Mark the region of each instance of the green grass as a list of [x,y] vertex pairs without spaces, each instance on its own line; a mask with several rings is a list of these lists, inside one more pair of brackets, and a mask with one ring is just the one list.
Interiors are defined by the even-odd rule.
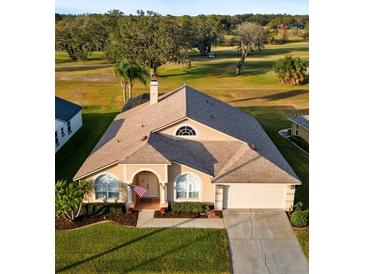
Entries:
[[[55,54],[55,60],[56,64],[61,64],[66,63],[67,65],[76,64],[82,64],[83,62],[76,61],[72,61],[68,54],[66,52],[60,51],[56,51]],[[105,60],[105,54],[102,52],[91,52],[88,57],[88,61],[87,62],[93,61],[97,61],[105,63],[104,58]]]
[[[286,119],[289,114],[307,112],[309,105],[309,84],[295,87],[279,83],[272,68],[273,64],[280,58],[289,55],[300,57],[308,62],[308,42],[295,42],[282,45],[267,45],[264,50],[248,57],[242,69],[242,75],[235,76],[235,65],[240,58],[234,47],[217,47],[212,50],[218,54],[218,58],[213,60],[196,54],[193,58],[191,71],[187,73],[186,66],[174,64],[165,64],[158,69],[160,92],[168,92],[187,82],[191,86],[216,98],[250,113],[255,116],[302,181],[304,185],[297,187],[295,200],[304,202],[305,207],[309,207],[309,173],[308,156],[287,140],[278,135],[277,130],[290,127],[290,122]],[[56,52],[56,95],[84,106],[83,115],[84,124],[82,128],[56,155],[56,179],[66,178],[71,179],[93,148],[117,112],[122,108],[120,84],[114,75],[112,66],[108,66],[103,58],[103,53],[93,53],[90,60],[83,62],[72,62],[64,52]],[[148,87],[135,83],[134,95],[147,91]],[[303,237],[302,243],[308,244],[308,237]]]
[[308,258],[309,258],[309,231],[307,230],[294,230],[294,232],[301,246],[305,256]]
[[[276,77],[272,67],[275,62],[286,55],[298,56],[308,61],[308,42],[297,42],[280,45],[267,45],[262,52],[257,52],[249,57],[243,66],[242,75],[235,76],[235,65],[239,58],[237,51],[232,47],[217,47],[212,50],[218,54],[218,58],[213,60],[206,57],[202,57],[197,54],[193,56],[192,70],[187,73],[186,66],[168,63],[160,67],[158,71],[160,92],[168,92],[182,85],[186,82],[193,87],[231,105],[248,111],[256,117],[303,182],[302,186],[298,187],[296,195],[296,201],[301,200],[308,208],[308,156],[288,141],[277,134],[278,130],[290,126],[290,122],[286,119],[289,114],[308,112],[309,84],[295,87],[281,84]],[[56,95],[82,105],[86,107],[83,112],[84,127],[56,154],[56,179],[71,179],[112,120],[115,115],[122,107],[120,84],[114,75],[112,66],[105,66],[104,53],[92,53],[91,60],[82,62],[71,62],[64,52],[56,52],[56,69],[60,69],[56,74]],[[137,82],[134,89],[135,96],[145,91],[149,88]]]
[[56,231],[56,273],[63,273],[228,273],[232,272],[226,234],[224,230],[214,229],[191,229],[187,228],[147,229],[125,228],[112,224],[100,224],[78,230],[66,232]]

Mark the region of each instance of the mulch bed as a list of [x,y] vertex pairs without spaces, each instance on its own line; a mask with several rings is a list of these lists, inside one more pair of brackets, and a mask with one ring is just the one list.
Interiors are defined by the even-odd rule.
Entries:
[[195,213],[189,212],[181,213],[170,211],[163,213],[161,211],[157,210],[154,213],[154,218],[223,218],[223,214],[221,210],[213,210],[206,213]]
[[136,226],[138,217],[138,211],[134,211],[133,213],[129,214],[128,213],[122,214],[114,214],[108,213],[104,215],[98,216],[84,216],[72,221],[69,220],[63,216],[57,218],[55,223],[56,229],[60,230],[64,230],[73,229],[81,227],[99,222],[109,220],[124,226]]

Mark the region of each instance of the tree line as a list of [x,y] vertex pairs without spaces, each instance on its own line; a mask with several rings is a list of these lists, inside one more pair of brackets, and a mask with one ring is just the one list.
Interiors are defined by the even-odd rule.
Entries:
[[240,59],[236,66],[236,74],[240,75],[242,66],[250,53],[256,50],[261,51],[267,41],[277,40],[278,33],[285,37],[287,29],[299,29],[308,30],[308,16],[275,15],[249,14],[229,16],[223,15],[174,16],[168,15],[164,16],[152,11],[138,10],[136,15],[126,15],[118,10],[113,10],[103,14],[61,15],[56,13],[56,50],[66,51],[72,60],[86,60],[92,51],[104,51],[106,60],[115,65],[115,73],[120,80],[123,93],[123,101],[127,100],[126,86],[128,86],[128,97],[131,98],[134,78],[143,82],[148,73],[144,68],[149,68],[151,77],[155,77],[157,73],[157,68],[168,62],[188,64],[188,70],[191,65],[191,57],[193,49],[197,49],[200,55],[204,56],[211,52],[212,47],[223,43],[227,34],[235,37],[232,42],[240,52]]
[[[86,60],[91,51],[105,51],[107,60],[113,63],[118,63],[122,58],[127,58],[149,67],[154,73],[157,67],[168,61],[179,62],[189,62],[189,49],[197,48],[202,56],[210,52],[212,47],[223,42],[225,35],[236,35],[243,23],[251,23],[265,31],[266,36],[261,38],[267,38],[271,32],[276,33],[278,29],[295,28],[306,29],[310,17],[306,15],[266,14],[220,15],[177,16],[166,15],[162,16],[155,12],[138,10],[136,15],[126,15],[118,10],[113,10],[103,14],[55,15],[56,25],[56,49],[66,51],[72,60]],[[242,45],[241,41],[233,41],[238,46]]]

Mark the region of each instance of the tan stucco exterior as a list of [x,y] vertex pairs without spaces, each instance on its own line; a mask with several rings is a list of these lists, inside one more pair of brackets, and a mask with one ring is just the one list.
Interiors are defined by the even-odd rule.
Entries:
[[185,119],[183,120],[178,122],[174,124],[160,130],[157,132],[170,136],[175,136],[176,132],[180,127],[184,126],[188,126],[192,127],[195,131],[196,132],[196,136],[192,136],[176,137],[177,138],[182,138],[200,141],[234,141],[238,140],[236,139],[202,124],[190,119]]
[[[119,181],[121,186],[120,197],[117,199],[109,199],[106,201],[102,199],[95,199],[95,193],[93,188],[85,201],[89,203],[98,202],[112,202],[123,203],[127,202],[127,184],[134,183],[138,183],[138,178],[137,174],[142,171],[147,171],[151,172],[157,176],[159,183],[166,183],[168,178],[167,169],[167,165],[156,165],[152,164],[150,165],[146,164],[140,165],[134,165],[117,164],[110,166],[84,178],[86,180],[93,184],[94,182],[100,175],[107,174],[111,175]],[[135,200],[135,196],[133,193],[133,200]]]
[[167,188],[168,192],[167,197],[169,201],[175,201],[175,189],[174,185],[176,179],[178,175],[186,173],[191,173],[200,178],[201,186],[200,184],[201,190],[201,197],[198,201],[215,203],[215,185],[211,183],[211,177],[205,174],[190,168],[186,166],[181,165],[177,163],[173,163],[168,169],[169,177]]
[[[217,184],[211,183],[212,177],[208,175],[183,165],[174,162],[170,165],[159,165],[155,164],[145,165],[137,165],[116,164],[99,171],[85,178],[85,179],[93,184],[97,177],[104,174],[108,174],[117,179],[120,183],[121,189],[119,198],[106,200],[102,199],[96,200],[95,197],[94,188],[85,200],[88,203],[103,202],[114,203],[127,203],[128,199],[128,190],[127,183],[139,184],[138,179],[139,172],[147,171],[152,173],[157,177],[159,184],[159,198],[163,197],[162,192],[169,202],[174,201],[184,201],[175,199],[175,180],[180,174],[191,173],[200,178],[200,198],[194,201],[207,202],[216,204],[216,200]],[[230,184],[224,184],[223,191],[223,208],[282,208],[288,210],[293,207],[295,188],[287,184],[255,184],[234,183]],[[136,196],[133,191],[131,201],[136,202]],[[168,205],[161,200],[161,205],[167,206]],[[166,183],[167,188],[164,187]]]
[[302,138],[309,143],[309,131],[306,129],[295,123],[292,123],[291,129],[292,135],[298,136]]

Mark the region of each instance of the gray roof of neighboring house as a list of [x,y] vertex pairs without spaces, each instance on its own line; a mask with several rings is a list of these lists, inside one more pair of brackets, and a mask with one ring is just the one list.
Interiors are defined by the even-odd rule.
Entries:
[[78,113],[82,108],[81,106],[71,102],[63,99],[59,97],[55,96],[55,118],[60,120],[67,121],[68,121]]
[[[157,104],[151,105],[147,102],[117,115],[109,127],[75,176],[75,179],[85,176],[103,167],[116,162],[128,164],[136,163],[145,164],[159,163],[164,164],[175,162],[188,166],[214,177],[213,182],[264,182],[299,183],[299,179],[254,117],[246,113],[193,89],[187,85],[160,96]],[[154,131],[167,125],[184,119],[189,118],[222,132],[235,138],[238,141],[194,141],[181,138],[169,137]],[[251,143],[255,145],[255,151],[250,147]]]
[[308,130],[309,130],[309,115],[304,115],[302,116],[290,116],[288,119],[296,124],[297,124],[302,127]]

